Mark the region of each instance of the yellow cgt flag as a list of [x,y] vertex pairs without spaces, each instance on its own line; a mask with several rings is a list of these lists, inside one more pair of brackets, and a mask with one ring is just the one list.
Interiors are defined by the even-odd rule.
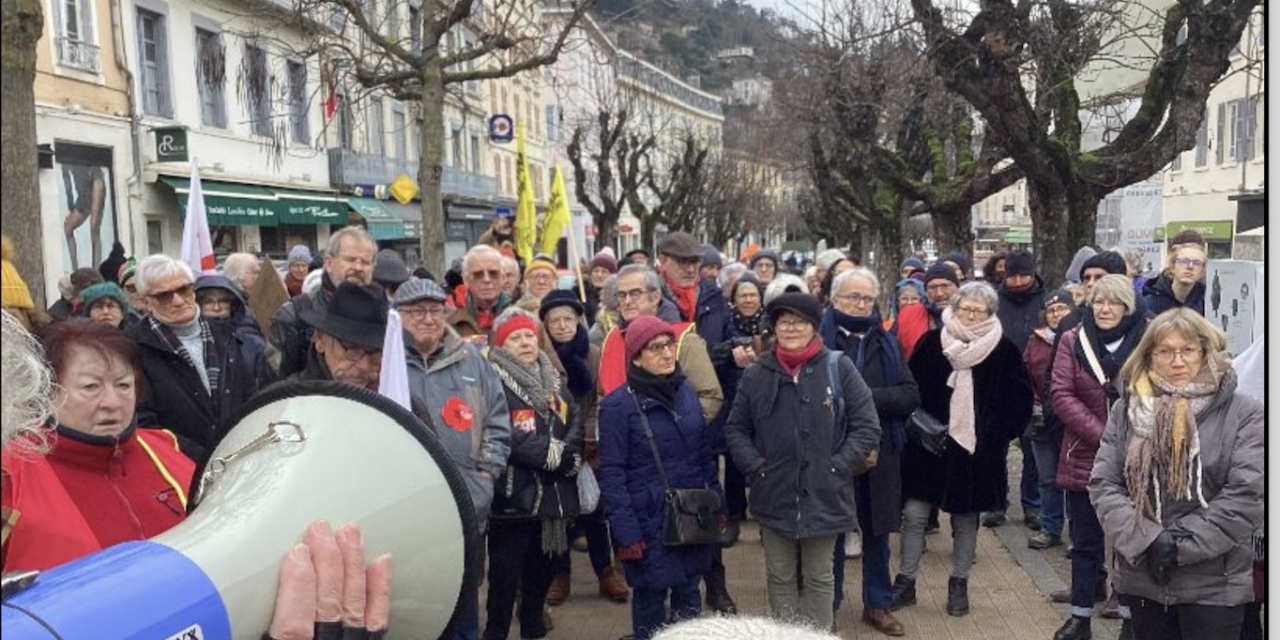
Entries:
[[518,121],[516,125],[517,141],[517,203],[514,232],[517,255],[525,266],[531,263],[534,257],[534,247],[537,231],[537,215],[533,187],[529,171],[522,125]]
[[543,224],[542,239],[542,253],[553,256],[557,253],[558,243],[570,223],[570,214],[564,182],[560,165],[556,164],[554,170],[553,182],[549,201]]

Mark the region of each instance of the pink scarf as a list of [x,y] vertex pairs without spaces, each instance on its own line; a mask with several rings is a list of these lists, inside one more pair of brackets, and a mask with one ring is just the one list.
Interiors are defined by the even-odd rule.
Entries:
[[1000,321],[994,314],[979,324],[965,327],[955,316],[951,308],[947,306],[942,313],[943,327],[941,334],[943,353],[954,369],[948,380],[948,384],[953,390],[950,405],[949,435],[972,455],[976,447],[976,435],[972,368],[985,360],[999,343],[1003,333]]

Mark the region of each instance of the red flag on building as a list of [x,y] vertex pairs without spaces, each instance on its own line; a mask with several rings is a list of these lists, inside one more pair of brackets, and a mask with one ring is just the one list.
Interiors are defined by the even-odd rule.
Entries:
[[336,89],[336,83],[331,81],[330,84],[330,91],[325,103],[325,115],[327,120],[331,120],[336,112],[338,105],[338,95]]

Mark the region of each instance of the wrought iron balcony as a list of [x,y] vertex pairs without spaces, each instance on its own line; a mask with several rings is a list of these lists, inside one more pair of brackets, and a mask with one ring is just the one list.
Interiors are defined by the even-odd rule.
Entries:
[[[341,188],[357,184],[389,184],[401,174],[406,174],[417,181],[419,164],[416,160],[409,160],[368,154],[340,148],[328,150],[331,185]],[[489,199],[497,195],[497,183],[494,177],[467,172],[455,167],[445,166],[442,173],[442,191],[447,194]]]
[[60,64],[66,66],[93,73],[98,73],[101,69],[101,48],[90,43],[63,37],[58,37],[57,42],[58,60]]

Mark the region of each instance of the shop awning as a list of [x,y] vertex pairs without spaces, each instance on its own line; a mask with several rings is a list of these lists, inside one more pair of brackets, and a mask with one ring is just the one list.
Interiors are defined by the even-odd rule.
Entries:
[[369,233],[377,240],[386,240],[399,239],[405,237],[404,221],[398,216],[392,213],[384,203],[375,199],[351,196],[345,199],[351,209],[365,219]]
[[[209,226],[277,226],[280,222],[275,193],[264,187],[245,184],[203,180],[201,184]],[[185,217],[191,182],[185,178],[160,176],[160,181],[174,189],[180,208],[180,214]]]
[[290,189],[271,188],[277,198],[277,208],[279,212],[281,224],[299,224],[303,225],[322,224],[330,224],[345,225],[348,215],[347,203],[344,197],[338,195]]

